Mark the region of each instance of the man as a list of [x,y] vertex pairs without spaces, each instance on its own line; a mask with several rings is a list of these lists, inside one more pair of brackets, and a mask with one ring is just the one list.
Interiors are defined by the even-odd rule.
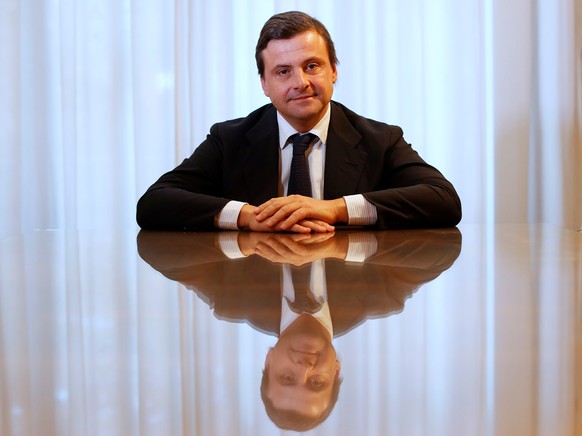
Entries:
[[[333,231],[336,224],[373,226],[380,229],[441,227],[453,227],[461,220],[461,203],[453,187],[440,172],[422,160],[404,139],[400,128],[364,118],[332,100],[333,88],[338,76],[335,48],[327,29],[317,20],[301,12],[287,12],[272,16],[263,27],[256,48],[256,60],[263,90],[272,102],[243,118],[214,125],[206,139],[187,160],[154,183],[137,203],[137,221],[142,228],[191,230],[228,229],[244,229],[263,232],[284,231],[304,233]],[[292,167],[296,134],[314,133],[305,155],[297,153],[308,165],[307,176],[300,180]],[[295,183],[308,183],[307,193],[287,195],[295,190]]]
[[[307,234],[294,234],[247,232],[204,232],[196,233],[141,231],[137,239],[139,255],[154,268],[168,278],[179,282],[191,290],[212,309],[216,318],[232,322],[244,322],[262,333],[278,336],[277,343],[267,352],[261,385],[261,395],[268,415],[278,427],[303,431],[324,422],[336,404],[342,379],[340,373],[341,365],[331,340],[347,333],[372,318],[382,318],[402,311],[408,298],[423,285],[433,280],[454,263],[461,250],[461,234],[457,228],[434,230],[415,230],[392,232],[373,232],[365,231]],[[302,296],[307,296],[307,283],[314,304],[308,304]]]

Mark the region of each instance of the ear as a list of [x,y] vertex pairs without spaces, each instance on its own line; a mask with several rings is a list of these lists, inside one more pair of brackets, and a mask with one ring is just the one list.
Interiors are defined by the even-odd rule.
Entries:
[[333,65],[332,68],[332,83],[335,84],[337,80],[338,74],[338,73],[336,65]]
[[261,86],[265,95],[265,96],[269,97],[269,93],[268,90],[264,77],[262,77],[260,78],[261,84]]
[[341,364],[339,360],[336,360],[336,376],[341,370]]
[[273,349],[274,348],[270,347],[266,355],[265,360],[264,367],[267,368],[269,366],[271,358],[271,353]]

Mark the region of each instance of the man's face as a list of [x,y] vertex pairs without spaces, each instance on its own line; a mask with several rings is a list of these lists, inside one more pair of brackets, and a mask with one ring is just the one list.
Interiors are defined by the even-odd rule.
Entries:
[[265,95],[270,98],[274,106],[289,123],[300,132],[306,132],[316,125],[323,116],[332,97],[333,91],[333,86],[337,79],[337,69],[330,64],[329,57],[324,39],[316,31],[307,31],[289,39],[271,40],[262,53],[265,68],[261,83]]
[[280,336],[279,341],[268,353],[265,364],[268,368],[269,385],[268,394],[275,408],[285,410],[293,410],[305,416],[314,417],[320,416],[329,405],[333,385],[340,370],[340,365],[330,339],[322,330],[321,325],[316,321],[311,321],[311,325],[306,324],[286,334]]

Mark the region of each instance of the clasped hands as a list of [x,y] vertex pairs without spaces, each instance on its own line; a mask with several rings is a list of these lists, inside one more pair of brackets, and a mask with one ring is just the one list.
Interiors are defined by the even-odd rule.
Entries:
[[333,224],[340,222],[348,223],[347,205],[343,198],[331,200],[320,200],[298,195],[289,195],[291,196],[273,198],[258,206],[246,205],[241,209],[238,220],[238,227],[252,231],[265,232],[324,233],[336,231]]
[[334,258],[344,260],[347,254],[349,243],[347,235],[340,237],[331,232],[307,234],[289,233],[239,232],[238,243],[242,253],[246,256],[257,255],[273,263],[288,264],[299,266],[307,264],[319,259]]

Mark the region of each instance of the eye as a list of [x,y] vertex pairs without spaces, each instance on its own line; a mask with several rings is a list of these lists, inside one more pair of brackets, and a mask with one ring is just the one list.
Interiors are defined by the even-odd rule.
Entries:
[[312,63],[307,64],[305,69],[306,69],[307,72],[312,72],[316,71],[319,67],[319,64],[315,63],[312,62]]
[[276,71],[276,75],[279,77],[285,77],[289,75],[289,70],[287,69],[281,69]]
[[291,385],[293,385],[295,382],[295,378],[293,375],[289,374],[282,374],[279,376],[279,380],[281,384],[286,386]]
[[319,389],[323,388],[326,384],[325,378],[316,376],[315,377],[311,377],[309,380],[309,386],[313,389]]

